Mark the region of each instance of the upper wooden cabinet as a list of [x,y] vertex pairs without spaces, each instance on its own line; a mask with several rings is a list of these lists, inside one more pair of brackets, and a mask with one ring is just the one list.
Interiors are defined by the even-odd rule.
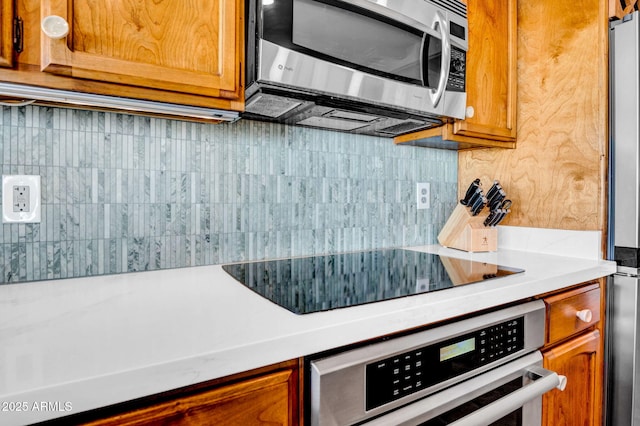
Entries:
[[45,17],[52,15],[60,16],[68,22],[70,28],[69,35],[62,39],[51,39],[42,32],[42,71],[81,78],[220,97],[236,98],[239,84],[239,72],[236,54],[241,47],[236,45],[236,23],[238,14],[236,1],[195,0],[187,2],[163,1],[140,1],[42,0],[41,15]]
[[[244,106],[243,67],[244,59],[244,0],[192,0],[187,2],[148,0],[133,1],[119,0],[102,1],[78,0],[16,0],[16,14],[24,20],[24,51],[16,56],[16,66],[10,70],[0,70],[0,80],[50,88],[157,101],[179,104],[242,111]],[[62,38],[49,38],[41,28],[42,19],[53,15],[60,17],[69,25],[68,35]],[[11,36],[4,31],[6,9],[12,1],[0,0],[8,4],[2,9],[3,47]]]
[[469,46],[467,58],[466,86],[468,111],[473,110],[472,116],[462,120],[456,120],[443,126],[396,137],[395,143],[408,143],[431,137],[442,137],[442,139],[459,143],[461,147],[486,146],[495,146],[509,148],[515,147],[516,133],[517,53],[517,0],[502,1],[492,0],[468,0]]
[[0,45],[0,67],[11,67],[13,64],[13,18],[14,14],[13,12],[14,0],[0,0],[0,38],[1,36]]

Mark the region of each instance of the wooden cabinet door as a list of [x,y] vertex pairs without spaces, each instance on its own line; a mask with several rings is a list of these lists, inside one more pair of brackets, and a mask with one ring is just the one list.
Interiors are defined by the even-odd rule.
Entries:
[[517,0],[468,0],[469,45],[466,80],[467,94],[467,106],[473,108],[474,115],[463,120],[456,120],[453,125],[453,132],[457,135],[508,141],[516,141],[517,43]]
[[70,30],[65,38],[53,39],[41,34],[41,71],[77,78],[221,98],[237,98],[241,97],[240,66],[243,53],[243,0],[192,0],[186,1],[154,0],[41,0],[41,16],[57,15],[67,20]]
[[0,38],[1,36],[0,45],[0,67],[13,67],[13,34],[14,0],[0,0]]
[[190,396],[187,396],[86,424],[93,426],[140,426],[153,424],[206,426],[223,425],[298,425],[297,404],[297,391],[296,374],[293,370],[277,372],[217,388]]
[[594,330],[544,352],[544,367],[567,377],[567,385],[564,391],[554,389],[543,396],[543,413],[544,425],[551,426],[569,426],[573,425],[588,426],[600,425],[602,418],[602,359],[601,338],[598,330]]

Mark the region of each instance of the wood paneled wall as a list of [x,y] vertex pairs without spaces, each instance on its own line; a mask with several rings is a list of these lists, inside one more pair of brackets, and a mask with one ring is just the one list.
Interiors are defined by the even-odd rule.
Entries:
[[506,225],[578,230],[603,230],[606,225],[606,185],[608,132],[607,128],[608,112],[608,3],[600,0],[585,0],[576,8],[576,3],[552,0],[518,1],[518,79],[517,144],[514,150],[490,148],[459,152],[459,194],[463,192],[474,178],[481,177],[486,191],[494,179],[499,180],[514,203],[511,215],[502,223]]

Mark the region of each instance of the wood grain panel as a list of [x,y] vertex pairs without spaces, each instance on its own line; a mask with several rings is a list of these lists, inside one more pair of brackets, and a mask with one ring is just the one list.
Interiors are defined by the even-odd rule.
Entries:
[[93,0],[73,0],[73,32],[78,35],[71,38],[71,50],[130,62],[157,65],[170,68],[220,75],[222,62],[220,58],[221,53],[217,42],[225,29],[225,24],[222,18],[221,1],[197,1],[193,0],[149,2],[127,2],[117,1],[97,2]]
[[293,412],[298,408],[294,403],[298,400],[289,392],[297,386],[293,381],[297,376],[290,371],[282,371],[219,388],[191,396],[181,398],[85,424],[96,426],[119,425],[117,426],[130,425],[168,424],[177,425],[257,425],[261,424],[284,425],[297,424],[298,418]]
[[564,391],[554,389],[543,396],[543,424],[549,426],[564,426],[574,425],[595,426],[601,424],[602,416],[602,371],[603,367],[602,352],[602,341],[598,329],[571,340],[543,353],[543,364],[545,368],[567,377],[567,385]]
[[534,2],[518,1],[518,101],[517,144],[515,150],[482,149],[459,152],[459,193],[462,194],[471,181],[478,177],[488,184],[495,179],[499,179],[514,202],[511,215],[502,223],[506,225],[583,230],[603,230],[605,225],[607,136],[607,3],[596,0],[584,0],[577,9],[572,3],[547,0]]
[[40,35],[41,31],[40,24],[41,20],[40,13],[40,0],[16,0],[17,14],[23,19],[24,27],[23,37],[24,49],[17,59],[18,64],[40,65]]
[[[596,283],[571,291],[545,298],[544,300],[548,307],[548,311],[547,344],[551,344],[567,338],[596,324],[600,321],[600,310],[601,296],[599,284]],[[590,310],[592,314],[591,320],[588,323],[577,318],[576,313],[586,309]]]
[[517,0],[472,0],[468,5],[469,33],[469,51],[467,55],[467,81],[468,93],[467,104],[475,109],[475,116],[462,120],[456,120],[453,126],[456,134],[481,138],[489,138],[494,137],[499,140],[514,140],[516,136],[515,113],[517,94],[515,83],[516,77],[517,42],[516,38],[517,18]]
[[42,35],[42,70],[67,76],[182,92],[220,97],[225,97],[227,92],[237,95],[240,73],[236,52],[244,50],[236,38],[237,17],[241,16],[243,8],[240,2],[233,0],[224,1],[192,0],[185,2],[155,1],[131,1],[41,0],[42,16],[57,15],[65,18],[70,25],[70,33],[65,39],[54,40]]
[[[24,21],[24,51],[16,57],[14,69],[0,68],[0,81],[11,82],[74,91],[240,111],[244,110],[244,85],[242,67],[244,60],[244,0],[209,1],[193,0],[174,2],[159,0],[123,0],[92,2],[84,0],[15,0],[17,11]],[[55,11],[65,16],[71,24],[71,32],[66,40],[51,41],[40,33],[40,18]],[[199,17],[192,21],[194,8],[202,7],[203,12],[195,14]],[[105,8],[113,12],[110,17],[102,13]],[[134,23],[122,22],[126,17]],[[204,56],[215,60],[208,63]],[[43,66],[51,72],[41,72]],[[163,33],[172,34],[169,40]]]
[[13,64],[13,11],[13,0],[0,0],[0,67],[11,67]]

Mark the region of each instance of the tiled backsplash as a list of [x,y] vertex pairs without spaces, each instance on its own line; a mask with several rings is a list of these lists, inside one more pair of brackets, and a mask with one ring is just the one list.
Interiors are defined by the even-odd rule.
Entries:
[[[39,174],[42,178],[42,222],[38,224],[2,224],[0,231],[0,282],[16,282],[222,263],[236,261],[432,243],[456,202],[457,154],[453,151],[397,146],[387,139],[243,120],[230,124],[211,125],[112,113],[28,106],[16,108],[3,107],[0,128],[0,167],[2,174]],[[415,182],[431,182],[431,209],[416,210]]]

